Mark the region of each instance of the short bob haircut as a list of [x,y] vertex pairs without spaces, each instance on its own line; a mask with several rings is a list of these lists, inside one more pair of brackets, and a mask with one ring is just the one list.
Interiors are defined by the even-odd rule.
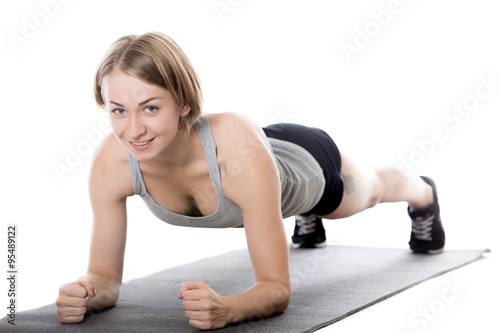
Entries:
[[158,32],[151,32],[140,35],[130,35],[122,37],[115,41],[108,50],[98,67],[95,77],[94,88],[94,95],[97,105],[101,108],[105,109],[105,103],[102,92],[103,79],[115,69],[119,69],[125,73],[148,83],[165,88],[169,91],[180,106],[187,104],[191,109],[188,115],[181,118],[180,126],[189,132],[193,125],[202,113],[202,95],[200,81],[190,61],[181,49],[170,37]]

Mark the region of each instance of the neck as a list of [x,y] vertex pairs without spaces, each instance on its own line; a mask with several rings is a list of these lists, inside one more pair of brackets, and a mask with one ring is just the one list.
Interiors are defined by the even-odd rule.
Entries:
[[164,151],[152,160],[146,163],[156,166],[155,167],[169,168],[172,167],[181,167],[187,165],[199,156],[199,150],[202,145],[195,129],[194,128],[188,133],[183,129],[179,129],[174,139]]

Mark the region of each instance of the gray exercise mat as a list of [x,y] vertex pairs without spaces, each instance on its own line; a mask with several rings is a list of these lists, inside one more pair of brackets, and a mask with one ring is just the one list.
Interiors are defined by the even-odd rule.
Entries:
[[[409,250],[342,246],[329,246],[321,249],[290,249],[290,264],[293,292],[291,304],[284,313],[260,320],[248,321],[231,325],[216,332],[311,332],[337,321],[419,283],[479,259],[487,250],[470,250],[446,251],[439,255],[411,254]],[[7,324],[7,317],[2,318],[0,324],[1,332],[138,332],[194,332],[198,330],[189,326],[182,307],[182,301],[177,299],[181,284],[184,280],[203,280],[223,296],[241,292],[252,286],[254,277],[247,250],[238,250],[193,263],[169,269],[141,278],[124,283],[118,303],[111,309],[87,315],[84,321],[78,324],[61,324],[56,313],[56,305],[52,304],[37,309],[16,313],[16,327]]]

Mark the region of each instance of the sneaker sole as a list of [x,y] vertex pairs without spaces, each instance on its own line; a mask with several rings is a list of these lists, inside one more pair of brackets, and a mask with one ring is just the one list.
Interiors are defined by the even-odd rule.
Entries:
[[316,243],[311,246],[309,245],[305,246],[304,247],[305,243],[291,243],[292,248],[296,248],[294,249],[301,248],[321,248],[326,246],[327,244],[327,242],[325,241],[321,243]]
[[435,250],[428,250],[430,249],[422,250],[410,250],[414,253],[422,253],[434,255],[435,254],[439,254],[443,252],[444,248],[445,247]]

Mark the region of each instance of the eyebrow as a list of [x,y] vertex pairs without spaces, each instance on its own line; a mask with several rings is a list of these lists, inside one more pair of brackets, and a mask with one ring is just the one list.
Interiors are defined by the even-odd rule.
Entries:
[[[144,101],[139,103],[138,106],[142,106],[153,100],[159,99],[163,99],[163,97],[154,97],[150,98]],[[123,107],[125,107],[121,104],[110,100],[110,103],[112,103],[118,106]]]

